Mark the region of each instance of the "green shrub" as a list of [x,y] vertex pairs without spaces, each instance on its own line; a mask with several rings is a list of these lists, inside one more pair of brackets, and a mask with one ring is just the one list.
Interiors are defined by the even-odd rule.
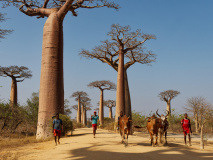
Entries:
[[67,115],[59,114],[59,118],[62,120],[63,124],[63,130],[62,135],[65,135],[66,136],[68,132],[72,132],[73,130],[73,124],[71,120],[71,117]]

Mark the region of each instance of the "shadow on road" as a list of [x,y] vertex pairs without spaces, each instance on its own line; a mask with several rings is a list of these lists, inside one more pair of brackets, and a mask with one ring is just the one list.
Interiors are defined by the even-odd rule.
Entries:
[[[97,145],[98,144],[94,144],[90,147],[86,147],[77,149],[70,151],[70,152],[72,156],[66,158],[68,158],[68,159],[89,160],[125,160],[123,159],[132,160],[182,160],[180,159],[189,160],[212,160],[213,158],[213,153],[201,152],[194,152],[189,148],[182,147],[179,145],[173,143],[169,145],[169,147],[162,148],[162,149],[158,147],[149,148],[149,151],[142,153],[126,153],[124,152],[120,153],[118,152],[104,151],[97,149],[99,146],[103,146],[101,144]],[[146,146],[148,149],[148,144],[142,143],[138,143],[138,145]],[[122,147],[119,144],[118,147]],[[143,152],[143,148],[141,148],[142,150]]]

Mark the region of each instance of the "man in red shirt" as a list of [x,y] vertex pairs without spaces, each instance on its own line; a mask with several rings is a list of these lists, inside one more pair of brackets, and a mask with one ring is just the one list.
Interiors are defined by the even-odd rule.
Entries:
[[186,144],[186,135],[188,134],[189,141],[189,145],[191,146],[191,142],[190,131],[192,133],[190,121],[191,120],[187,118],[188,116],[186,112],[184,115],[185,118],[181,120],[182,129],[183,129],[184,136],[185,146]]

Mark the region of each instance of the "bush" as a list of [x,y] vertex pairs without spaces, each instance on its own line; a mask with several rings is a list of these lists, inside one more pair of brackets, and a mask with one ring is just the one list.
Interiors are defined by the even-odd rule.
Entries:
[[134,126],[138,126],[146,128],[146,122],[145,118],[146,118],[144,114],[143,116],[141,112],[137,112],[133,111],[132,114],[132,122],[133,130],[137,131],[141,131],[143,129],[138,129],[134,128]]
[[[184,117],[184,116],[183,114],[179,114],[175,113],[175,109],[172,109],[172,113],[170,117],[168,117],[169,126],[168,130],[172,130],[172,132],[182,132],[181,121]],[[191,122],[191,125],[194,125],[194,123],[190,118]]]
[[66,136],[68,132],[72,132],[73,130],[73,124],[71,120],[71,117],[66,115],[60,114],[59,115],[59,116],[63,123],[63,130],[62,135],[65,136]]
[[26,112],[24,108],[17,105],[18,106],[12,106],[8,103],[1,103],[0,106],[0,132],[5,133],[7,135],[9,133],[15,133],[18,127],[22,124],[26,123],[27,122],[27,118]]
[[82,128],[84,127],[84,125],[80,123],[76,123],[78,122],[75,120],[73,120],[73,129]]

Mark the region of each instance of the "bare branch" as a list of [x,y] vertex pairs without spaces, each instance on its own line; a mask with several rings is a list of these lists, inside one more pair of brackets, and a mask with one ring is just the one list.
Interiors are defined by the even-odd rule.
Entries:
[[104,63],[106,63],[112,67],[117,71],[119,59],[119,49],[123,47],[122,52],[124,53],[125,57],[129,59],[129,61],[127,61],[125,65],[125,69],[127,69],[132,65],[136,63],[146,64],[149,65],[156,60],[156,55],[149,51],[144,52],[145,48],[141,46],[148,40],[153,39],[155,39],[155,36],[147,34],[143,34],[140,30],[136,30],[135,32],[130,32],[131,30],[130,26],[125,26],[123,27],[118,24],[113,24],[111,27],[111,31],[107,33],[109,34],[107,35],[111,37],[111,41],[109,40],[101,41],[101,45],[94,48],[91,52],[87,50],[82,49],[80,53],[78,54],[83,57],[91,59],[97,59]]
[[[6,38],[4,37],[13,31],[14,30],[10,30],[2,29],[0,27],[0,39]],[[5,14],[0,13],[0,22],[2,22],[6,20],[6,18],[4,16]]]
[[73,105],[72,108],[76,110],[78,110],[78,105]]

